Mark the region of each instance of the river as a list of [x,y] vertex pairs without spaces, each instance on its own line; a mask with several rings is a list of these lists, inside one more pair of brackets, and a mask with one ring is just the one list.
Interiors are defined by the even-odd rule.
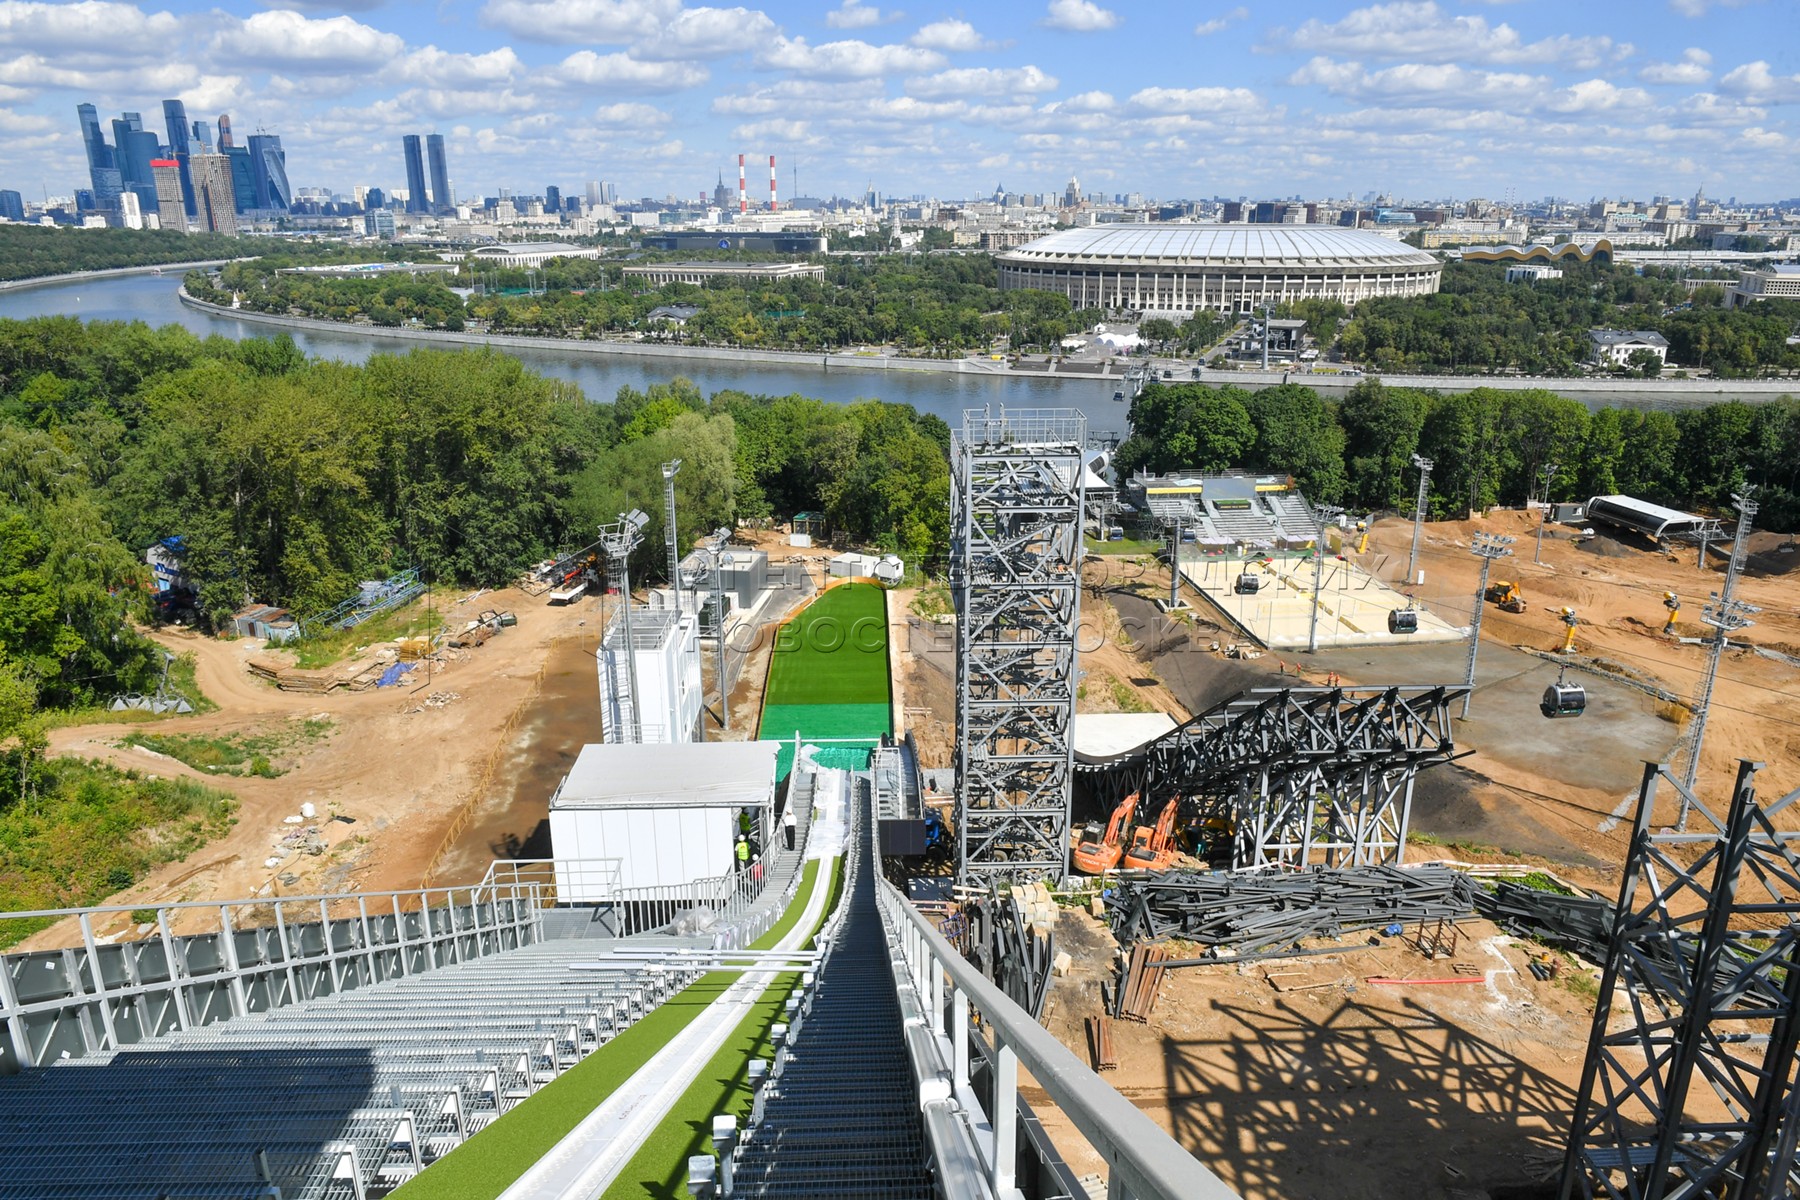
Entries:
[[[683,375],[707,394],[726,389],[773,395],[800,394],[840,403],[866,398],[909,403],[958,427],[964,411],[989,405],[1013,408],[1075,407],[1087,415],[1091,432],[1125,433],[1125,406],[1111,400],[1120,383],[1113,379],[874,370],[744,361],[727,356],[677,359],[508,346],[505,350],[539,373],[574,383],[592,400],[609,401],[625,386],[639,389]],[[142,320],[154,325],[178,324],[202,336],[218,334],[234,339],[272,336],[272,327],[182,305],[176,296],[185,268],[172,266],[163,273],[79,279],[0,292],[0,319],[59,314],[91,319]],[[1392,385],[1463,390],[1475,387],[1545,387],[1588,405],[1675,410],[1736,398],[1754,402],[1800,391],[1792,381],[1651,381],[1389,376]],[[405,353],[408,343],[347,330],[341,333],[307,328],[288,331],[298,346],[311,355],[359,364],[375,353]],[[1206,371],[1206,383],[1259,387],[1283,381],[1283,374]],[[1338,396],[1354,381],[1345,377],[1296,376],[1295,380]]]
[[[707,394],[726,388],[776,396],[796,393],[840,403],[867,397],[909,403],[958,427],[963,410],[1001,404],[1015,408],[1078,407],[1088,415],[1091,430],[1124,432],[1125,406],[1112,401],[1117,381],[869,371],[739,362],[728,358],[680,360],[508,348],[508,352],[539,373],[575,383],[590,399],[610,401],[622,387],[642,388],[683,375]],[[176,298],[184,269],[175,266],[163,273],[80,280],[0,293],[0,318],[22,319],[44,315],[70,315],[93,320],[141,320],[156,326],[176,323],[203,337],[217,333],[232,339],[273,336],[271,327],[188,308]],[[404,353],[407,344],[348,331],[340,334],[291,330],[295,343],[310,355],[359,364],[375,353]]]

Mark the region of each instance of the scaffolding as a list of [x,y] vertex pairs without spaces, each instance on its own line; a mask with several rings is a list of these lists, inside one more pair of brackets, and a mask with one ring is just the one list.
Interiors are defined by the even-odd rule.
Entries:
[[[1800,1022],[1800,833],[1776,828],[1776,818],[1800,799],[1799,790],[1765,806],[1756,799],[1755,778],[1761,764],[1743,761],[1723,817],[1702,804],[1667,768],[1647,763],[1564,1163],[1560,1199],[1653,1200],[1678,1196],[1766,1200],[1800,1192],[1795,1143],[1800,1136],[1800,1092],[1793,1081]],[[1698,822],[1693,832],[1651,829],[1656,791],[1666,780]],[[1709,1087],[1717,1103],[1689,1105]],[[1630,1008],[1621,1021],[1614,1009],[1620,998]]]
[[958,877],[968,883],[999,877],[1063,879],[1067,868],[1079,608],[1085,417],[1074,408],[1011,412],[969,411],[953,441],[952,586],[957,615],[957,733],[955,753]]

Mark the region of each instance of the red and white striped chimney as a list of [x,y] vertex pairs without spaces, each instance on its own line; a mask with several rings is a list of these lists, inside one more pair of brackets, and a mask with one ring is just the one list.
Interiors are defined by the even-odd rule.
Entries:
[[769,159],[770,184],[769,207],[770,212],[778,211],[777,179],[776,170],[776,155],[770,154]]
[[746,156],[740,152],[738,156],[739,174],[739,189],[740,213],[747,213],[746,162]]

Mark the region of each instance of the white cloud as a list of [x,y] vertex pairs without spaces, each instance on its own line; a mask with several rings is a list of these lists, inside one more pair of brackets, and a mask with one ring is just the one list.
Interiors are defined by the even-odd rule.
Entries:
[[655,37],[633,46],[632,53],[640,59],[703,59],[718,58],[740,53],[767,41],[779,32],[775,22],[763,12],[736,7],[688,9],[660,29]]
[[669,114],[650,105],[632,102],[621,102],[599,107],[593,113],[591,119],[603,126],[617,128],[659,127],[665,125],[672,119]]
[[468,54],[443,51],[434,45],[411,51],[400,64],[398,72],[400,77],[412,82],[443,87],[464,87],[513,81],[525,72],[525,66],[510,47],[503,47],[481,54]]
[[852,125],[866,122],[911,125],[958,116],[968,109],[962,101],[931,102],[919,100],[909,96],[894,98],[881,98],[854,107],[842,121]]
[[1118,105],[1114,96],[1104,91],[1095,90],[1077,94],[1047,106],[1050,111],[1086,114],[1112,112]]
[[19,134],[50,132],[57,128],[57,123],[52,121],[49,117],[30,113],[16,113],[0,107],[0,132]]
[[1751,127],[1741,131],[1740,140],[1758,150],[1774,149],[1786,144],[1787,138],[1781,133],[1756,127]]
[[1208,116],[1221,113],[1251,111],[1262,107],[1262,102],[1255,92],[1246,88],[1202,87],[1185,89],[1177,88],[1151,87],[1136,92],[1130,98],[1130,103],[1137,108],[1154,113]]
[[753,141],[764,142],[772,141],[792,143],[807,140],[811,134],[808,122],[785,119],[774,119],[740,125],[733,129],[733,136],[743,142]]
[[119,56],[138,55],[167,44],[180,33],[180,21],[168,12],[146,13],[134,5],[103,0],[83,0],[70,4],[41,3],[30,0],[0,0],[0,46],[47,52],[64,51],[89,52],[115,50]]
[[276,10],[254,14],[246,20],[222,28],[212,41],[211,51],[221,62],[284,70],[340,72],[357,68],[372,69],[391,63],[406,51],[403,37],[367,26],[348,16],[314,19],[295,12]]
[[802,38],[788,39],[783,37],[757,57],[757,65],[790,72],[801,77],[849,79],[880,77],[910,71],[934,70],[945,63],[943,56],[937,52],[903,45],[878,46],[859,40],[846,40],[811,46]]
[[520,38],[553,43],[570,41],[620,45],[655,37],[659,29],[676,19],[681,11],[680,0],[486,0],[480,12],[482,23],[502,27]]
[[1055,90],[1059,81],[1032,64],[1019,68],[969,68],[946,70],[930,76],[909,78],[905,83],[908,94],[931,97],[949,95],[997,96],[1041,93]]
[[1050,0],[1046,16],[1041,23],[1048,28],[1077,32],[1091,32],[1111,29],[1119,24],[1120,19],[1117,13],[1099,6],[1091,0]]
[[1693,18],[1704,17],[1711,8],[1740,8],[1752,3],[1757,3],[1761,0],[1669,0],[1670,9],[1681,15]]
[[1250,15],[1247,7],[1239,6],[1217,17],[1200,22],[1194,29],[1195,36],[1205,37],[1221,32],[1231,24],[1244,20]]
[[694,63],[672,62],[641,62],[624,53],[598,54],[586,49],[570,55],[553,69],[559,81],[569,84],[615,91],[672,92],[696,86],[710,78],[706,68]]
[[400,99],[428,115],[441,118],[473,116],[479,118],[500,114],[527,112],[542,108],[542,101],[533,94],[516,92],[510,87],[492,89],[422,88],[403,94]]
[[1777,76],[1767,61],[1759,60],[1736,67],[1724,75],[1720,82],[1721,90],[1757,103],[1779,104],[1800,103],[1800,75]]
[[192,65],[181,62],[153,62],[128,70],[120,70],[115,65],[92,69],[61,66],[39,55],[21,55],[10,60],[0,61],[0,84],[27,89],[54,87],[94,93],[131,95],[149,93],[175,94],[196,84],[201,76]]
[[1639,78],[1648,83],[1659,84],[1697,86],[1709,82],[1712,76],[1709,68],[1713,57],[1703,49],[1688,48],[1679,62],[1661,62],[1649,64],[1639,72]]
[[828,27],[836,29],[858,29],[867,28],[900,19],[904,14],[896,12],[883,13],[879,8],[863,4],[856,0],[844,0],[840,7],[826,14],[825,22]]
[[997,45],[984,39],[972,25],[965,21],[953,19],[944,19],[925,25],[909,40],[912,45],[926,49],[954,53],[993,49]]
[[1588,114],[1622,108],[1631,109],[1648,108],[1651,104],[1650,94],[1639,88],[1620,88],[1602,79],[1590,79],[1564,88],[1556,89],[1542,97],[1538,105],[1548,111],[1566,114]]
[[1632,48],[1603,36],[1585,37],[1562,35],[1527,44],[1509,24],[1490,25],[1483,16],[1450,16],[1433,0],[1398,0],[1354,10],[1337,23],[1311,18],[1294,31],[1276,30],[1271,41],[1276,47],[1366,59],[1436,63],[1563,65],[1587,69],[1627,56]]

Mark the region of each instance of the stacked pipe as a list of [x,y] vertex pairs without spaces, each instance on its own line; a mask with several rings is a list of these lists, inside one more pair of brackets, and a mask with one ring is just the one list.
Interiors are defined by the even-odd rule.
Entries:
[[1493,892],[1479,891],[1474,899],[1478,913],[1509,931],[1535,937],[1545,942],[1574,951],[1595,962],[1603,962],[1615,912],[1614,905],[1602,897],[1561,895],[1502,880],[1497,882]]
[[1296,872],[1216,873],[1176,870],[1118,884],[1111,902],[1113,932],[1122,947],[1176,936],[1207,948],[1210,960],[1291,953],[1301,940],[1443,919],[1458,920],[1474,913],[1476,886],[1465,876],[1446,867],[1401,868],[1386,866],[1349,869],[1322,868]]

